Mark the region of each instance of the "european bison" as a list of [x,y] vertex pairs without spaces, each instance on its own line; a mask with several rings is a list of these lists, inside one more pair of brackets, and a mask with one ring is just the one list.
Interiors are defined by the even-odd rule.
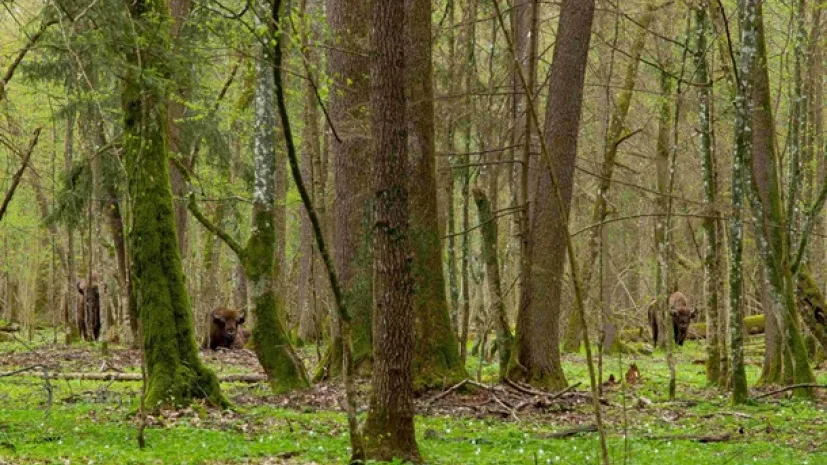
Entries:
[[212,313],[212,317],[210,326],[209,349],[215,350],[219,347],[231,349],[242,349],[250,333],[240,327],[244,324],[247,311],[221,307],[216,309]]
[[100,291],[98,283],[98,275],[93,272],[89,283],[84,279],[77,281],[76,287],[82,298],[76,302],[76,321],[80,335],[85,341],[95,341],[99,339],[101,328],[100,299]]
[[[687,336],[688,329],[692,321],[697,316],[697,309],[690,307],[689,302],[686,296],[680,292],[675,292],[669,298],[669,311],[673,325],[674,337],[676,343],[682,346]],[[653,301],[648,310],[648,317],[652,332],[655,346],[657,346],[658,340],[658,327],[656,302]]]

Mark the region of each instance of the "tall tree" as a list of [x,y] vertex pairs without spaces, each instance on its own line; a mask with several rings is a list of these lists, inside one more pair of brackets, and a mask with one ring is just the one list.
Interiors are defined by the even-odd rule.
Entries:
[[[509,376],[552,389],[559,389],[566,386],[566,379],[561,367],[559,349],[559,314],[566,249],[567,220],[570,209],[574,179],[574,170],[586,67],[595,5],[593,0],[567,0],[562,8],[551,70],[544,136],[554,165],[534,168],[536,187],[528,236],[528,252],[532,267],[524,277],[528,285],[522,297],[517,320],[516,342],[509,369]],[[562,205],[554,197],[549,169],[553,170],[558,183]]]
[[[758,220],[759,238],[759,252],[764,262],[768,280],[771,285],[772,295],[785,342],[792,358],[794,383],[812,383],[815,379],[808,362],[807,353],[800,330],[796,293],[796,281],[788,227],[790,212],[784,212],[777,155],[775,149],[775,128],[773,119],[762,2],[758,0],[745,0],[741,6],[740,15],[742,25],[741,66],[739,70],[740,91],[747,96],[750,124],[749,129],[750,141],[744,154],[746,167],[751,170],[751,176],[744,177],[752,210]],[[742,357],[735,340],[731,342],[733,349],[733,373],[736,369],[735,355]],[[732,317],[730,330],[733,339],[740,338],[740,328],[733,328],[736,318]],[[796,389],[796,395],[811,396],[811,389]],[[732,396],[736,402],[746,399],[743,393],[743,399],[737,395]],[[741,307],[732,304],[733,312]]]
[[128,5],[138,36],[133,41],[140,46],[130,52],[129,62],[135,64],[127,68],[122,95],[124,134],[123,149],[132,204],[132,225],[129,235],[130,244],[129,251],[140,318],[147,373],[145,403],[153,408],[163,404],[185,404],[196,398],[203,398],[216,405],[225,406],[227,402],[220,390],[216,375],[202,364],[195,341],[190,301],[186,288],[176,233],[170,178],[164,87],[155,83],[166,76],[166,56],[169,50],[169,6],[166,0],[138,0]]
[[375,192],[374,257],[375,282],[373,331],[374,337],[374,365],[370,405],[364,429],[366,458],[387,461],[395,459],[414,462],[421,461],[414,429],[412,366],[414,343],[413,281],[412,277],[409,240],[408,189],[406,175],[408,171],[408,148],[405,89],[405,27],[406,5],[402,2],[375,1],[372,8],[373,31],[371,39],[371,104],[373,111],[373,134],[376,147],[374,158],[373,187]]
[[452,330],[447,300],[442,263],[442,255],[437,198],[435,143],[431,24],[431,0],[406,0],[406,40],[405,57],[408,139],[410,228],[409,232],[412,257],[411,271],[415,290],[413,303],[416,323],[416,349],[414,355],[414,384],[417,389],[457,383],[468,376],[460,359],[457,338]]
[[704,183],[704,198],[707,208],[707,217],[703,222],[705,241],[704,270],[704,280],[706,300],[707,352],[706,374],[708,383],[723,385],[727,384],[722,378],[721,353],[725,348],[719,338],[718,317],[720,297],[718,292],[721,278],[721,247],[719,242],[717,197],[718,191],[717,168],[714,157],[712,115],[712,82],[709,77],[709,67],[707,58],[708,4],[702,2],[694,7],[694,53],[696,81],[702,84],[699,88],[698,109],[699,140]]
[[[369,34],[371,0],[327,0],[327,19],[337,45],[328,49],[328,70],[333,82],[329,105],[329,111],[335,131],[330,137],[330,154],[334,172],[333,255],[347,306],[352,316],[353,355],[356,370],[371,360],[371,321],[373,286],[372,257],[373,201],[371,197],[371,142],[369,138],[369,106],[370,92],[369,57],[366,51]],[[341,337],[337,331],[337,325],[331,325],[332,339],[326,359],[317,377],[335,376],[342,368]]]
[[[276,36],[278,12],[276,2],[261,0],[255,9],[258,20],[265,26],[258,46],[260,59],[256,63],[256,75],[254,105],[254,181],[252,231],[247,243],[243,247],[226,232],[207,218],[198,208],[194,192],[189,194],[188,208],[204,226],[223,240],[238,256],[251,286],[255,324],[253,328],[253,347],[274,392],[282,392],[308,386],[309,382],[303,364],[296,354],[288,335],[280,319],[284,311],[283,294],[276,290],[281,267],[275,264],[277,236],[275,221],[277,168],[276,139],[275,73],[281,72],[279,65],[273,65],[281,52],[280,45],[271,46]],[[177,163],[182,172],[186,174],[186,167]]]

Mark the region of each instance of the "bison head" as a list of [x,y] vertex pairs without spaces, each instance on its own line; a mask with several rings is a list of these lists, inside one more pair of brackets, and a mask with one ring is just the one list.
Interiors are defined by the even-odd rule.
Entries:
[[224,308],[219,308],[214,310],[212,315],[214,327],[227,347],[232,346],[241,331],[240,326],[244,323],[246,315],[246,310],[240,310]]
[[675,340],[677,344],[682,346],[687,336],[688,330],[691,323],[697,315],[697,310],[698,309],[686,306],[673,306],[670,310],[673,325]]

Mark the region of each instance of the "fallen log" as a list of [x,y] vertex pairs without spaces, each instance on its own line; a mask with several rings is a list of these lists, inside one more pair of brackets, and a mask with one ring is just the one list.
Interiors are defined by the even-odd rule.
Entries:
[[[747,334],[754,335],[759,334],[763,334],[765,330],[765,318],[763,314],[747,316],[744,320],[746,328]],[[627,329],[621,333],[621,338],[626,341],[637,341],[646,340],[651,341],[651,336],[648,331],[645,331],[641,328]],[[690,325],[687,335],[687,339],[692,340],[696,340],[705,339],[706,335],[706,323],[695,323]]]
[[598,431],[596,425],[585,425],[574,428],[551,433],[542,434],[539,436],[543,439],[562,439],[583,434],[593,433]]
[[[73,380],[104,381],[141,381],[142,377],[141,373],[105,372],[68,372],[64,373],[50,372],[46,374],[39,372],[34,372],[26,374],[29,376],[52,379]],[[266,381],[266,376],[258,374],[225,374],[218,375],[219,381],[224,382],[257,383]],[[18,373],[12,372],[7,373],[0,373],[0,377],[7,376]]]
[[669,435],[665,436],[647,435],[641,436],[645,439],[659,441],[671,441],[682,440],[693,441],[701,443],[708,443],[725,442],[730,440],[733,438],[731,434],[725,433],[726,434],[712,435]]

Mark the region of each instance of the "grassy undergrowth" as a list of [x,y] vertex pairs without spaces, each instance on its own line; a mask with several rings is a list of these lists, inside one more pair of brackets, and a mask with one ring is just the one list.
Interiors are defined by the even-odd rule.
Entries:
[[[273,397],[259,385],[223,384],[225,391],[238,402],[234,411],[218,412],[195,408],[151,418],[146,432],[147,448],[139,450],[136,439],[136,413],[140,382],[52,381],[47,389],[42,379],[31,376],[0,377],[0,464],[244,464],[319,464],[346,463],[348,442],[343,414]],[[679,350],[678,402],[665,402],[668,373],[662,354],[604,360],[604,380],[611,374],[620,379],[631,361],[637,363],[642,373],[642,383],[628,389],[625,398],[619,385],[609,388],[603,397],[610,403],[605,409],[612,463],[649,465],[776,464],[827,465],[827,407],[823,400],[807,402],[777,397],[736,408],[731,406],[726,395],[706,386],[703,366],[692,362],[703,358],[702,347],[692,343]],[[549,434],[592,423],[589,403],[553,405],[540,414],[518,414],[519,420],[441,411],[417,417],[418,440],[424,456],[430,464],[599,464],[597,434],[589,433],[564,439],[550,439]],[[587,390],[588,378],[583,355],[565,356],[565,370],[570,383],[582,382],[581,390]],[[483,364],[482,380],[489,383],[497,374],[496,364]],[[701,443],[689,438],[710,435],[730,435],[723,442]],[[759,372],[755,358],[747,369],[752,384]],[[479,361],[470,358],[468,370],[476,375]],[[827,383],[827,373],[819,371],[820,382]],[[653,401],[651,405],[640,405],[640,397]]]

